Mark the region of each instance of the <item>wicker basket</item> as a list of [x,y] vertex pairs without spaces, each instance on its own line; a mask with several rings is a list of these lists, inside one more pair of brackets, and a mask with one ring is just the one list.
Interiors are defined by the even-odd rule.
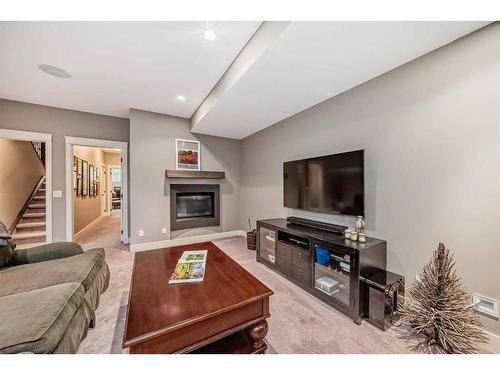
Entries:
[[247,232],[247,248],[250,250],[256,250],[256,229],[255,229],[250,232]]

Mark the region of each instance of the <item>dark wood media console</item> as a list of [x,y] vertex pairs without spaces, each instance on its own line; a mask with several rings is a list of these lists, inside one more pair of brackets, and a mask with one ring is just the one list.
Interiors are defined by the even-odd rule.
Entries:
[[[289,223],[284,219],[269,219],[257,221],[257,250],[256,255],[257,261],[264,264],[313,295],[351,317],[355,323],[360,324],[365,315],[365,285],[363,280],[386,268],[386,241],[373,238],[367,238],[366,243],[355,242],[330,232]],[[321,255],[317,256],[317,246]]]

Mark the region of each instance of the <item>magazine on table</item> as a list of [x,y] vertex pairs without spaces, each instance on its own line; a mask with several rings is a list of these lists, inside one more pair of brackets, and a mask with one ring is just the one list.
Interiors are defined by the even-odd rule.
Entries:
[[190,283],[203,281],[204,277],[207,254],[207,250],[194,250],[190,251],[184,251],[182,255],[179,259],[172,275],[169,280],[169,284]]

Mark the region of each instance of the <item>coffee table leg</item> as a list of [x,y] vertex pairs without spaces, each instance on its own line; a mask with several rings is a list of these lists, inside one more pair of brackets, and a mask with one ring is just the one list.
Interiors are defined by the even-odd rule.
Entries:
[[268,331],[268,324],[266,320],[263,320],[263,321],[259,323],[248,328],[247,327],[247,332],[252,341],[252,346],[257,349],[261,348],[264,344],[263,338],[264,339]]

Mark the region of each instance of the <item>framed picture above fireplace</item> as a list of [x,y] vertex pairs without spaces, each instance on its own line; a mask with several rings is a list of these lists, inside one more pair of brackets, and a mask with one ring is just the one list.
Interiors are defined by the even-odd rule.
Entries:
[[200,141],[176,139],[176,170],[201,170],[200,153]]

